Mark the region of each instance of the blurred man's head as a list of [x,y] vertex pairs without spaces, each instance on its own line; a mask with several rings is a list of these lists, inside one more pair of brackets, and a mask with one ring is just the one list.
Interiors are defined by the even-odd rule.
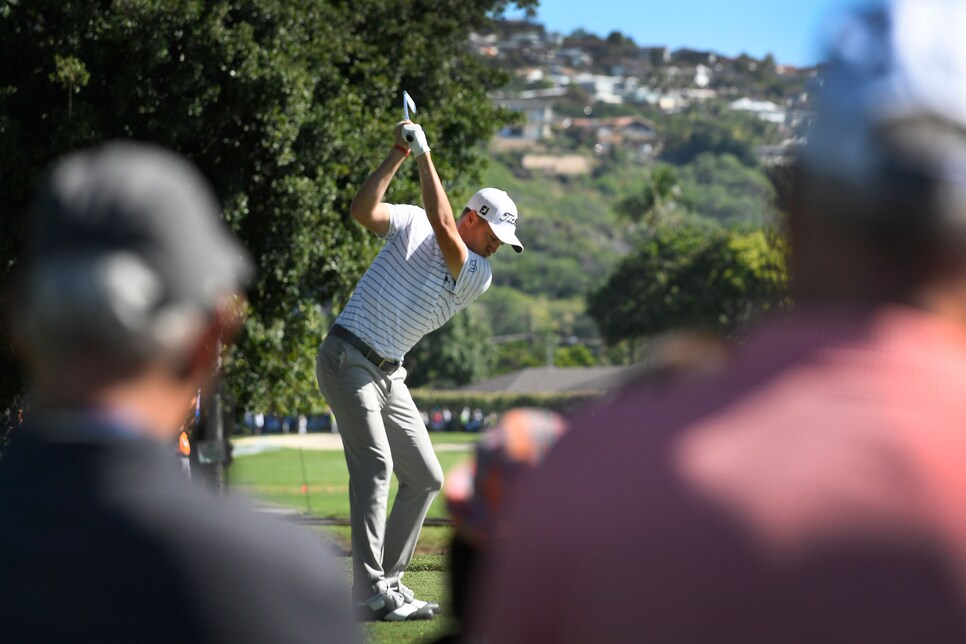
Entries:
[[922,285],[963,272],[966,258],[966,52],[961,40],[966,30],[966,4],[952,0],[898,0],[892,3],[880,2],[840,16],[829,31],[816,116],[798,161],[792,207],[793,269],[800,290],[822,297],[825,291],[851,298],[864,289],[871,298],[914,298]]
[[507,534],[507,508],[527,477],[541,463],[555,443],[566,430],[566,420],[550,410],[537,408],[515,408],[503,414],[498,424],[487,431],[477,444],[474,461],[461,463],[448,473],[444,494],[448,510],[455,521],[456,527],[450,549],[450,585],[453,614],[458,619],[466,618],[471,589],[479,580],[481,562]]
[[151,145],[117,142],[66,156],[53,167],[37,194],[13,315],[16,331],[40,404],[73,405],[104,394],[103,389],[123,389],[128,382],[144,376],[192,387],[213,367],[219,333],[229,327],[227,306],[249,277],[252,269],[246,254],[219,217],[219,207],[209,185],[193,165],[173,153]]

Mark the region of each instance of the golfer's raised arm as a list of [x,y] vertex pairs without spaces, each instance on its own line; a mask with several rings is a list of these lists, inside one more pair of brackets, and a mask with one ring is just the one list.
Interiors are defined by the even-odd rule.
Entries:
[[424,208],[450,272],[454,279],[458,278],[468,255],[468,250],[458,231],[453,211],[430,156],[430,149],[421,126],[414,124],[404,124],[402,129],[417,160]]
[[353,199],[350,208],[350,213],[353,218],[375,234],[383,236],[389,232],[390,214],[388,205],[383,202],[383,198],[392,179],[408,155],[407,145],[401,134],[401,123],[395,130],[395,145],[390,150],[387,157],[365,181]]

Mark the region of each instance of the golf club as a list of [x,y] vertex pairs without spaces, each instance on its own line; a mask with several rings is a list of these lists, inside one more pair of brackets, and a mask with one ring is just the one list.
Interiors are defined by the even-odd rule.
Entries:
[[[403,90],[403,100],[404,120],[410,120],[410,110],[414,113],[417,111],[415,103],[407,91]],[[410,133],[405,136],[407,141],[412,142],[414,138],[414,135]]]

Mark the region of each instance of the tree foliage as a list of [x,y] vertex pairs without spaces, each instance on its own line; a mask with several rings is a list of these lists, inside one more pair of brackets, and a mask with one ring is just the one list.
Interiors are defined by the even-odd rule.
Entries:
[[745,165],[735,156],[728,154],[717,155],[703,152],[681,169],[681,189],[682,199],[690,210],[699,216],[720,221],[747,222],[762,224],[773,224],[777,217],[774,206],[776,198],[775,188],[769,179],[761,170]]
[[591,351],[584,344],[576,344],[569,346],[555,348],[554,353],[554,365],[560,367],[581,367],[592,366],[596,364],[596,360]]
[[756,146],[779,143],[782,137],[776,125],[765,122],[752,115],[729,110],[725,104],[709,105],[707,109],[691,109],[680,113],[662,116],[657,119],[665,144],[661,159],[680,166],[689,163],[702,153],[732,154],[747,166],[755,166],[758,162]]
[[[315,393],[310,363],[312,347],[320,337],[327,319],[317,305],[340,307],[377,249],[377,240],[347,219],[348,204],[358,186],[391,146],[392,125],[400,118],[400,93],[404,87],[413,94],[436,154],[437,166],[455,201],[466,197],[478,176],[484,142],[510,117],[493,107],[485,94],[506,80],[501,72],[484,67],[463,48],[468,33],[508,6],[506,0],[352,0],[119,0],[96,2],[29,0],[0,6],[0,188],[5,198],[4,234],[0,240],[0,267],[9,272],[19,254],[24,210],[38,175],[57,155],[114,138],[150,139],[189,156],[211,180],[225,207],[225,216],[255,256],[260,271],[250,294],[250,315],[237,346],[225,362],[229,382],[242,405],[288,410]],[[410,165],[394,183],[388,197],[398,201],[418,201],[418,178]],[[6,376],[0,392],[7,401],[21,383]],[[512,4],[533,8],[534,0],[520,0]]]
[[681,189],[678,173],[674,167],[667,164],[659,163],[650,168],[639,191],[624,198],[617,204],[616,209],[618,213],[636,224],[644,223],[648,228],[653,229],[660,224],[667,224],[679,218],[685,202],[681,194]]
[[728,334],[765,311],[784,305],[786,277],[783,243],[763,229],[725,228],[709,224],[688,224],[682,226],[661,228],[621,262],[603,287],[591,294],[588,300],[588,310],[597,322],[603,336],[609,344],[643,338],[682,328],[702,329]]
[[407,382],[411,387],[431,386],[445,388],[457,387],[483,379],[490,375],[496,359],[490,329],[478,309],[469,308],[460,312],[444,326],[424,337],[409,353],[406,358]]
[[753,223],[768,226],[776,221],[776,190],[770,177],[757,167],[749,167],[731,154],[701,153],[686,165],[678,167],[658,162],[646,170],[638,187],[618,202],[615,208],[620,215],[631,222],[653,230],[660,225],[677,224],[690,218],[699,217],[727,223]]

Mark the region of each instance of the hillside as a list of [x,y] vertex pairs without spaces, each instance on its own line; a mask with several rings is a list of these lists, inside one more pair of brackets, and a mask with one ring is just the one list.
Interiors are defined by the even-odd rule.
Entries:
[[[471,307],[468,318],[430,336],[413,351],[413,381],[453,384],[526,366],[591,364],[626,359],[619,349],[610,357],[594,321],[587,313],[587,297],[605,284],[619,261],[662,227],[700,220],[712,226],[773,226],[779,219],[772,176],[788,160],[809,117],[808,92],[817,70],[788,68],[771,59],[725,58],[711,52],[642,48],[615,32],[604,39],[584,32],[565,36],[549,33],[533,22],[496,22],[491,33],[472,35],[468,45],[483,63],[510,74],[508,84],[491,97],[495,104],[517,114],[516,122],[500,131],[490,146],[491,161],[483,176],[483,184],[505,189],[520,209],[519,235],[527,250],[520,256],[505,248],[493,257],[494,286]],[[481,333],[490,338],[472,349]]]
[[538,176],[527,179],[516,177],[508,167],[499,161],[493,161],[486,172],[485,183],[505,189],[514,198],[520,213],[519,234],[528,249],[522,255],[502,251],[494,257],[494,285],[517,288],[528,295],[562,299],[583,295],[609,273],[616,258],[628,250],[613,212],[614,197],[604,193],[589,180],[565,183],[552,178]]

